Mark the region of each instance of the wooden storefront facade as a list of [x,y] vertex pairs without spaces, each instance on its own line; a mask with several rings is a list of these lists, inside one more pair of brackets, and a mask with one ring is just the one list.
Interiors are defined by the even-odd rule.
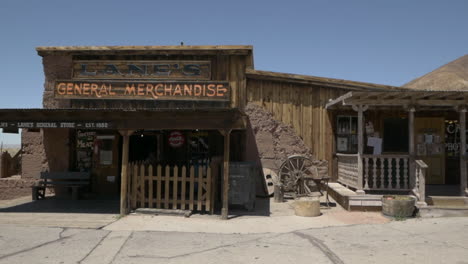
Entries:
[[45,84],[42,109],[0,109],[0,127],[7,129],[22,129],[22,145],[33,146],[34,150],[23,156],[23,167],[26,171],[25,175],[34,178],[41,171],[89,171],[91,175],[91,191],[97,195],[120,196],[121,215],[136,207],[175,209],[187,209],[213,213],[215,204],[226,220],[228,212],[228,170],[230,161],[245,161],[245,131],[248,120],[243,111],[246,104],[246,84],[245,69],[253,65],[252,46],[121,46],[115,47],[37,47],[38,54],[43,57]]
[[[415,149],[410,148],[405,152],[392,151],[373,156],[364,145],[364,120],[371,121],[375,132],[381,132],[385,140],[398,142],[399,134],[383,134],[388,124],[394,127],[413,118],[419,129],[434,130],[424,127],[437,121],[440,127],[455,121],[462,123],[461,115],[445,104],[458,100],[459,110],[467,103],[454,94],[420,93],[417,102],[431,99],[432,105],[404,104],[416,106],[416,114],[411,118],[407,109],[391,97],[391,92],[400,93],[400,100],[411,100],[410,89],[405,88],[335,79],[255,70],[253,66],[253,48],[248,46],[103,46],[99,47],[40,47],[36,49],[43,60],[45,79],[42,109],[0,109],[0,127],[12,130],[22,128],[22,145],[28,146],[22,156],[23,178],[35,178],[42,171],[68,171],[87,170],[92,172],[92,191],[99,194],[119,196],[122,215],[141,207],[171,209],[188,209],[213,213],[218,207],[224,220],[228,217],[229,161],[247,161],[262,165],[257,157],[253,157],[252,147],[246,142],[252,142],[249,119],[244,110],[248,103],[257,104],[273,114],[276,119],[291,127],[310,149],[314,158],[328,161],[328,174],[331,178],[359,191],[394,189],[410,191],[428,179],[415,177],[424,173],[414,158]],[[391,107],[374,106],[376,98],[363,102],[361,96],[379,93],[392,103]],[[453,164],[458,164],[460,186],[466,185],[463,176],[466,167],[459,157],[466,157],[462,148]],[[345,135],[338,124],[340,120],[347,120],[356,130]],[[385,175],[400,175],[394,179],[380,177],[377,171],[390,169]],[[434,157],[426,163],[439,164],[442,172],[442,157]],[[351,93],[361,95],[356,101],[349,103]],[[347,150],[340,150],[344,145],[342,138],[346,138]]]

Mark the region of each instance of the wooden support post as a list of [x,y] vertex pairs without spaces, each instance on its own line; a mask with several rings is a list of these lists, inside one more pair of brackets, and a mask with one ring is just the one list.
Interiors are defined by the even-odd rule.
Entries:
[[414,127],[414,118],[415,108],[411,106],[408,110],[408,135],[409,165],[409,185],[410,189],[411,189],[415,188],[416,178],[415,154]]
[[460,188],[461,196],[467,196],[468,192],[467,187],[468,189],[467,180],[468,182],[467,175],[467,170],[466,147],[466,115],[467,109],[462,107],[459,111],[460,132]]
[[363,189],[364,185],[363,178],[363,159],[362,159],[364,147],[364,128],[363,130],[364,122],[364,117],[363,113],[368,109],[368,105],[353,105],[353,110],[357,111],[358,113],[358,124],[357,122],[358,130],[358,167],[358,186],[356,192],[358,194],[365,194],[364,190]]
[[129,206],[128,205],[127,189],[128,185],[128,173],[127,173],[129,146],[129,137],[133,132],[134,131],[127,130],[123,130],[118,132],[123,136],[123,140],[122,155],[121,178],[121,183],[120,206],[120,215],[123,216],[127,214]]
[[[419,183],[416,189],[417,189],[417,193],[419,193],[419,199],[416,204],[417,204],[418,208],[424,207],[428,205],[425,201],[426,196],[425,195],[425,188],[426,180],[425,182],[428,165],[423,162],[418,162],[417,167],[418,167],[417,172],[415,172],[417,178]],[[416,161],[415,163],[415,168],[416,166]]]
[[221,219],[226,220],[228,219],[228,205],[229,183],[229,166],[230,140],[230,136],[231,130],[220,130],[220,132],[224,137],[224,151],[223,160],[224,158],[223,167],[223,189],[222,204]]

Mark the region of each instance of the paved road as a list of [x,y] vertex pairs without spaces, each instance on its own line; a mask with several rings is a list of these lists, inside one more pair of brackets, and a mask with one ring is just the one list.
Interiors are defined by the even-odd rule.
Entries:
[[84,229],[30,226],[20,226],[12,224],[0,225],[0,263],[140,263],[273,263],[428,263],[468,263],[468,218],[439,218],[437,219],[416,219],[385,224],[359,225],[319,228],[281,233],[230,234],[138,231],[113,231],[101,229]]

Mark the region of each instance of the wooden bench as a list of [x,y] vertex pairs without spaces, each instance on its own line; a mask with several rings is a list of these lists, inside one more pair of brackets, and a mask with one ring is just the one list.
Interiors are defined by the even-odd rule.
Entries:
[[90,182],[90,173],[86,172],[41,172],[40,178],[41,180],[38,184],[32,187],[32,199],[34,200],[45,199],[46,188],[57,187],[62,187],[71,188],[72,192],[72,199],[78,199],[79,193],[79,189],[89,186]]

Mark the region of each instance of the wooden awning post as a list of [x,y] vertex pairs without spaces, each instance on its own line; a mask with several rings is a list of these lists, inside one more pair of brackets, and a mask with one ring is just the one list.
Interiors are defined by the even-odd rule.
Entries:
[[358,187],[356,191],[357,194],[365,194],[364,190],[363,189],[364,185],[363,178],[363,161],[362,159],[364,147],[364,132],[363,128],[364,122],[364,118],[363,113],[368,109],[368,105],[353,105],[353,110],[357,111],[358,113],[358,121],[357,125],[358,131],[358,167]]
[[122,155],[121,178],[121,183],[120,206],[120,215],[123,216],[127,214],[128,212],[128,199],[127,195],[128,179],[128,172],[127,168],[128,164],[129,142],[129,136],[134,132],[130,130],[121,130],[118,132],[122,135],[123,139]]
[[409,185],[410,189],[412,189],[416,187],[415,185],[416,181],[415,164],[415,152],[414,131],[414,120],[415,108],[411,106],[408,110],[408,140],[409,162]]
[[466,107],[464,107],[459,109],[460,135],[460,188],[461,196],[468,196],[467,175],[467,171],[466,148],[466,114],[467,110]]
[[222,202],[221,219],[226,220],[228,219],[228,205],[229,183],[229,162],[230,156],[229,158],[230,148],[230,136],[231,130],[229,129],[225,129],[227,130],[220,130],[220,132],[224,137],[224,151],[223,160],[224,158],[223,167],[223,191]]

